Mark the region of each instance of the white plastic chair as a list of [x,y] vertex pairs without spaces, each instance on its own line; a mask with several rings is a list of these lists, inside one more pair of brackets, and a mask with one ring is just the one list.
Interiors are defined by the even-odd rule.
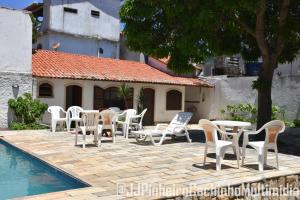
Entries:
[[77,145],[78,139],[78,134],[81,130],[82,133],[83,139],[83,148],[85,148],[86,140],[86,132],[89,131],[94,134],[94,142],[99,148],[101,141],[101,134],[99,134],[99,129],[98,129],[100,113],[98,113],[100,112],[95,110],[95,111],[90,112],[92,111],[87,112],[83,111],[82,114],[82,116],[83,126],[80,126],[76,128],[75,142],[75,146]]
[[129,130],[132,126],[133,127],[138,130],[141,130],[143,127],[142,123],[143,121],[144,116],[147,111],[147,109],[145,109],[138,115],[134,115],[130,117],[128,127],[126,134],[127,134],[126,137],[127,138],[128,138]]
[[209,147],[211,147],[215,148],[216,156],[216,168],[217,170],[221,170],[221,162],[225,155],[227,147],[232,147],[237,157],[237,164],[239,169],[239,161],[240,157],[239,148],[238,144],[232,141],[220,140],[218,138],[218,132],[225,135],[231,135],[233,138],[233,140],[237,140],[238,136],[234,133],[228,133],[223,131],[210,121],[205,119],[201,119],[199,122],[199,126],[204,129],[203,130],[205,134],[206,140],[204,156],[204,160],[203,165],[207,164],[206,163],[207,153]]
[[107,109],[112,110],[116,112],[117,113],[121,112],[120,111],[120,108],[116,107],[111,107]]
[[99,128],[99,134],[102,134],[102,132],[104,129],[108,129],[111,130],[112,134],[113,143],[115,143],[115,128],[114,119],[117,114],[115,111],[111,110],[107,109],[109,110],[104,110],[100,112],[100,113],[102,124],[98,126]]
[[60,128],[63,129],[64,122],[66,125],[67,123],[67,118],[65,117],[61,117],[60,113],[62,112],[62,113],[66,114],[66,110],[65,112],[62,107],[58,106],[50,106],[47,111],[50,113],[51,113],[51,127],[53,134],[56,130],[57,123],[61,124],[60,125]]
[[[129,126],[129,123],[132,116],[135,116],[137,111],[134,109],[128,109],[126,110],[122,113],[118,115],[117,121],[116,121],[117,123],[122,125],[122,129],[124,137],[126,137],[127,140],[128,138],[128,134],[127,134]],[[126,120],[122,121],[120,120],[120,118],[124,118]]]
[[67,131],[70,132],[71,125],[72,121],[74,121],[76,126],[75,127],[77,128],[79,123],[82,121],[81,116],[80,118],[80,113],[84,110],[81,107],[77,106],[72,106],[68,108],[67,113]]
[[[189,112],[180,112],[175,115],[175,116],[170,123],[171,124],[157,124],[156,128],[154,130],[150,130],[140,131],[135,132],[137,142],[141,142],[146,140],[149,137],[153,145],[162,145],[167,135],[175,136],[178,135],[185,135],[189,144],[191,141],[188,131],[187,130],[187,125],[190,120],[191,119],[193,114]],[[157,144],[153,138],[157,136],[161,136],[160,140]],[[163,126],[167,126],[166,127],[163,131],[159,129]]]
[[[259,171],[263,171],[264,165],[265,164],[267,164],[267,153],[269,149],[275,150],[277,168],[279,168],[278,152],[277,143],[277,138],[280,133],[284,132],[285,128],[285,123],[279,120],[274,120],[267,123],[258,130],[254,132],[244,132],[243,144],[242,161],[242,165],[244,165],[244,161],[246,152],[246,146],[248,145],[252,147],[257,151],[258,155]],[[254,135],[258,134],[263,131],[264,129],[265,131],[265,140],[263,141],[249,141],[249,135]]]

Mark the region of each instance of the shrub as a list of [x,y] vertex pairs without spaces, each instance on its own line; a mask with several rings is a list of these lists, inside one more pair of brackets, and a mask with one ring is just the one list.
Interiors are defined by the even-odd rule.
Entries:
[[300,127],[300,119],[295,119],[294,122],[293,122],[295,127]]
[[28,124],[23,123],[19,122],[13,122],[9,125],[10,129],[15,130],[32,130],[47,129],[48,127],[49,126],[37,124],[36,123]]
[[[229,120],[238,121],[246,121],[250,122],[255,123],[257,118],[257,108],[252,104],[229,104],[231,105],[227,105],[225,109],[221,109],[221,114],[223,115],[225,119]],[[273,105],[272,108],[272,120],[279,119],[284,120],[285,111],[278,106]],[[292,125],[292,123],[288,123],[287,126],[290,125]]]
[[8,103],[9,107],[13,110],[16,117],[16,121],[14,122],[20,122],[18,123],[12,124],[13,127],[18,128],[24,128],[24,124],[28,126],[29,127],[34,127],[33,123],[34,124],[37,124],[37,121],[39,121],[47,109],[48,105],[43,103],[36,99],[33,99],[31,94],[29,93],[25,93],[24,95],[19,97],[15,99],[9,99]]

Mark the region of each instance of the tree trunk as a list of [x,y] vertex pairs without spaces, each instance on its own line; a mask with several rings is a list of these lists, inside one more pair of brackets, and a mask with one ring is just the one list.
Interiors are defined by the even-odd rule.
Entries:
[[[268,61],[264,61],[263,64],[262,70],[259,75],[258,80],[258,85],[257,90],[258,88],[258,106],[257,125],[257,129],[261,128],[264,124],[270,121],[271,121],[272,113],[272,100],[271,96],[272,86],[272,81],[276,62]],[[255,139],[258,139],[263,140],[264,138],[264,134],[258,134]]]

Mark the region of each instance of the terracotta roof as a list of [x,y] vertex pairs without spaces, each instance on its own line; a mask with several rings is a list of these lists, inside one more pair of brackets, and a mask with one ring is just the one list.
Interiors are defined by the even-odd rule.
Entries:
[[156,69],[146,64],[137,62],[105,58],[99,58],[91,56],[81,55],[54,51],[42,50],[38,50],[33,54],[32,63],[33,76],[37,77],[54,78],[80,79],[93,80],[115,81],[126,82],[133,82],[148,83],[177,85],[194,86],[212,87],[208,82],[194,78],[188,78],[172,76]]

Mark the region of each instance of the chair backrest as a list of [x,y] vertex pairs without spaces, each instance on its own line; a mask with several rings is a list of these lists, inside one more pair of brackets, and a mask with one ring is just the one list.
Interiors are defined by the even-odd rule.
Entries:
[[83,110],[82,115],[83,124],[87,131],[97,130],[99,122],[100,113],[98,111],[90,112],[84,112]]
[[276,144],[277,142],[277,138],[280,133],[284,132],[285,128],[285,125],[283,121],[279,120],[274,120],[265,124],[260,130],[264,129],[266,134],[265,136],[265,140],[266,144]]
[[[166,130],[169,131],[175,130],[174,129],[174,127],[177,126],[186,126],[189,122],[191,119],[193,115],[191,112],[180,112],[176,114],[168,126]],[[180,132],[180,130],[178,130],[175,132]],[[181,129],[182,131],[182,128],[178,128]]]
[[136,115],[136,112],[138,112],[134,109],[128,109],[124,111],[126,112],[126,114],[125,123],[129,123],[130,121],[130,117]]
[[107,109],[112,110],[116,112],[117,113],[121,112],[120,111],[120,108],[116,107],[111,107]]
[[60,112],[63,111],[64,111],[62,107],[58,106],[49,106],[47,111],[50,113],[51,113],[51,118],[54,119],[58,119],[62,118],[60,116]]
[[103,124],[103,126],[111,126],[113,122],[113,119],[117,113],[115,111],[108,109],[109,110],[104,110],[100,112],[101,119]]
[[204,133],[206,138],[206,143],[214,143],[218,140],[218,136],[217,133],[218,127],[210,121],[206,119],[202,119],[200,120],[199,121],[199,125],[202,129],[203,128]]
[[143,119],[146,112],[147,112],[147,108],[143,110],[140,114],[141,118],[140,119],[140,124],[142,124]]
[[76,118],[80,118],[80,114],[83,110],[81,107],[77,106],[72,106],[70,107],[69,107],[67,111],[67,115],[69,119]]

